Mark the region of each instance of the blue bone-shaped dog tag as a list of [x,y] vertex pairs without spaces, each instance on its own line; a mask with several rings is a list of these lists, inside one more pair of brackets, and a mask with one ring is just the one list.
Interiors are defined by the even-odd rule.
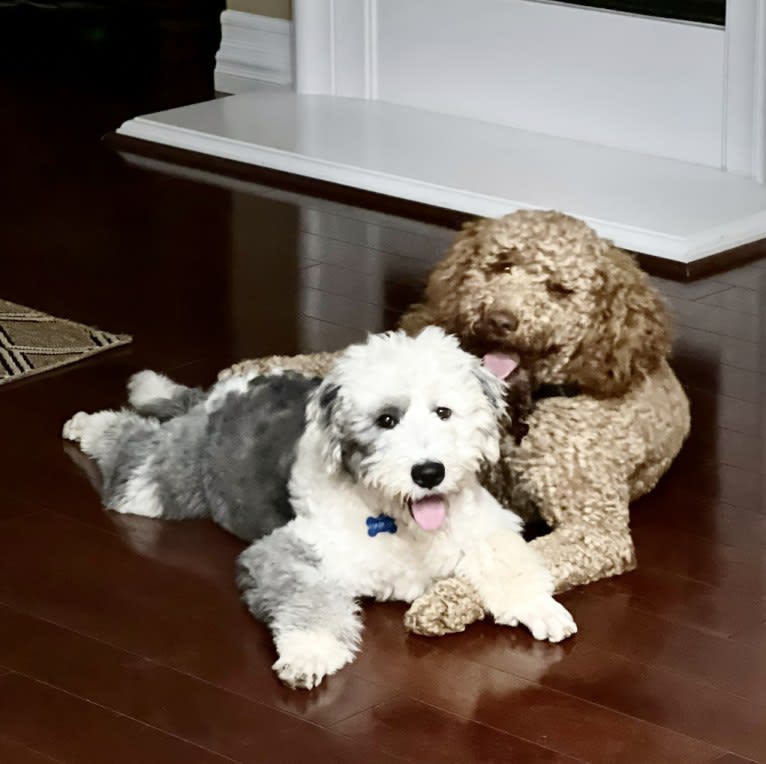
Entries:
[[377,517],[368,517],[366,520],[368,536],[374,537],[379,533],[397,533],[397,528],[395,519],[385,514],[381,514]]

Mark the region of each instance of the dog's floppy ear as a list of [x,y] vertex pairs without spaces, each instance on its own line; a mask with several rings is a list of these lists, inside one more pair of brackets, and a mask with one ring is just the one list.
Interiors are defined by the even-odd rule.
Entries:
[[493,415],[492,421],[484,430],[481,451],[484,458],[490,463],[495,463],[499,458],[500,423],[506,414],[505,394],[506,388],[504,383],[488,369],[477,363],[474,368],[473,372],[480,386],[482,392],[489,404]]
[[342,434],[338,419],[341,402],[340,398],[341,388],[331,373],[320,385],[313,394],[307,409],[307,423],[312,424],[322,430],[322,456],[329,470],[334,471],[340,468],[342,461]]
[[476,365],[473,372],[479,383],[483,393],[490,405],[496,417],[501,418],[505,410],[505,395],[506,387],[502,380],[483,365]]
[[669,355],[671,342],[670,321],[662,299],[630,256],[614,247],[605,256],[605,263],[596,276],[599,280],[595,295],[597,302],[596,312],[566,368],[567,379],[579,384],[583,393],[599,397],[613,397],[625,394],[630,387],[655,371],[663,359]]

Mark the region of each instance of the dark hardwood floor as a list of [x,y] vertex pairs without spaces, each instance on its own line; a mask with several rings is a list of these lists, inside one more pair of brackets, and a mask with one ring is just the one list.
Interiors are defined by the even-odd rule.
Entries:
[[132,763],[211,762],[591,762],[735,764],[766,759],[766,260],[689,285],[659,280],[678,318],[675,365],[693,401],[693,431],[687,447],[655,492],[634,506],[639,570],[565,595],[581,629],[576,638],[559,646],[537,644],[524,631],[477,623],[464,634],[431,641],[406,635],[399,604],[367,606],[365,645],[358,661],[312,693],[287,691],[272,675],[273,650],[267,633],[239,604],[231,566],[242,544],[207,522],[173,524],[103,513],[79,453],[60,440],[60,426],[73,411],[120,405],[127,375],[149,365],[188,383],[209,383],[222,366],[251,355],[337,348],[392,323],[451,239],[452,231],[377,212],[223,178],[131,166],[99,144],[99,136],[133,114],[210,96],[210,82],[183,71],[130,88],[11,66],[0,77],[3,186],[0,219],[0,297],[136,337],[132,346],[0,390],[0,762]]

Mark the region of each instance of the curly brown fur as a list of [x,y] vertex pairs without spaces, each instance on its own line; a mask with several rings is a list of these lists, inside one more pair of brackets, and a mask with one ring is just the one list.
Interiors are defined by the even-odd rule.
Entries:
[[[458,335],[465,347],[475,353],[502,352],[517,354],[530,378],[511,383],[509,428],[501,445],[501,460],[482,477],[487,488],[500,500],[526,518],[539,513],[553,532],[533,541],[553,572],[559,591],[631,569],[636,561],[629,526],[628,502],[651,490],[673,461],[689,431],[689,403],[667,360],[670,349],[670,320],[659,296],[631,258],[576,219],[554,212],[521,211],[496,220],[481,220],[468,224],[430,277],[423,302],[409,309],[400,325],[411,334],[432,323]],[[414,603],[406,624],[415,632],[434,635],[462,629],[483,610],[482,604],[456,581],[446,581]],[[260,360],[257,368],[285,367],[320,375],[330,355]],[[530,409],[529,392],[541,384],[575,385],[581,395],[541,399]],[[519,424],[526,417],[528,432]]]
[[463,631],[467,625],[485,617],[486,613],[475,587],[466,579],[456,577],[436,582],[426,594],[414,602],[405,614],[404,621],[406,628],[411,631],[426,636],[439,636],[443,634]]
[[291,370],[307,376],[324,376],[338,357],[340,352],[333,353],[329,352],[319,352],[319,353],[290,356],[272,356],[256,359],[245,360],[223,370],[218,374],[218,379],[222,380],[236,375],[254,371],[261,373],[268,373],[278,369]]
[[[686,396],[667,362],[671,344],[669,319],[662,300],[630,256],[595,234],[585,223],[559,213],[523,211],[495,220],[477,220],[462,231],[448,255],[431,274],[423,301],[402,318],[402,326],[413,333],[426,323],[436,323],[457,334],[466,347],[477,353],[502,352],[518,354],[535,387],[541,384],[575,385],[582,393],[573,397],[554,397],[539,401],[527,418],[529,431],[520,443],[510,431],[502,447],[502,461],[483,477],[486,486],[501,500],[525,517],[537,510],[553,532],[531,542],[544,555],[560,590],[624,572],[635,566],[635,554],[629,530],[629,502],[652,489],[677,454],[689,430],[689,410]],[[422,617],[412,624],[417,631],[447,633],[466,611],[466,603],[445,616],[452,599],[434,602],[439,593],[431,592],[412,605],[418,613],[439,613],[429,625]]]

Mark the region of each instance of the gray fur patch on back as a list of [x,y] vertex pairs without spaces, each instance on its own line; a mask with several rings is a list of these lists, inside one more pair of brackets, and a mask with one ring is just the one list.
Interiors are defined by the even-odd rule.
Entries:
[[288,488],[289,477],[295,458],[296,445],[305,428],[305,409],[308,396],[319,384],[319,379],[310,379],[298,374],[288,372],[277,376],[256,377],[251,381],[246,393],[230,392],[219,408],[209,414],[204,440],[205,492],[210,503],[212,517],[227,530],[246,540],[260,538],[289,521],[294,515],[289,499]]
[[111,435],[115,446],[98,459],[102,475],[102,496],[106,506],[118,507],[129,498],[130,480],[140,471],[143,480],[151,484],[162,505],[162,517],[169,519],[211,517],[227,530],[247,541],[255,540],[282,526],[295,516],[288,495],[288,483],[298,441],[305,427],[305,412],[308,395],[321,381],[290,372],[279,375],[256,377],[245,387],[233,389],[210,414],[205,407],[206,396],[191,388],[183,388],[171,399],[157,401],[157,413],[169,416],[159,425],[156,418],[144,418],[129,412],[116,419]]
[[180,387],[178,391],[170,398],[158,398],[144,403],[137,409],[142,415],[156,418],[162,422],[186,413],[205,398],[205,392],[199,388]]

